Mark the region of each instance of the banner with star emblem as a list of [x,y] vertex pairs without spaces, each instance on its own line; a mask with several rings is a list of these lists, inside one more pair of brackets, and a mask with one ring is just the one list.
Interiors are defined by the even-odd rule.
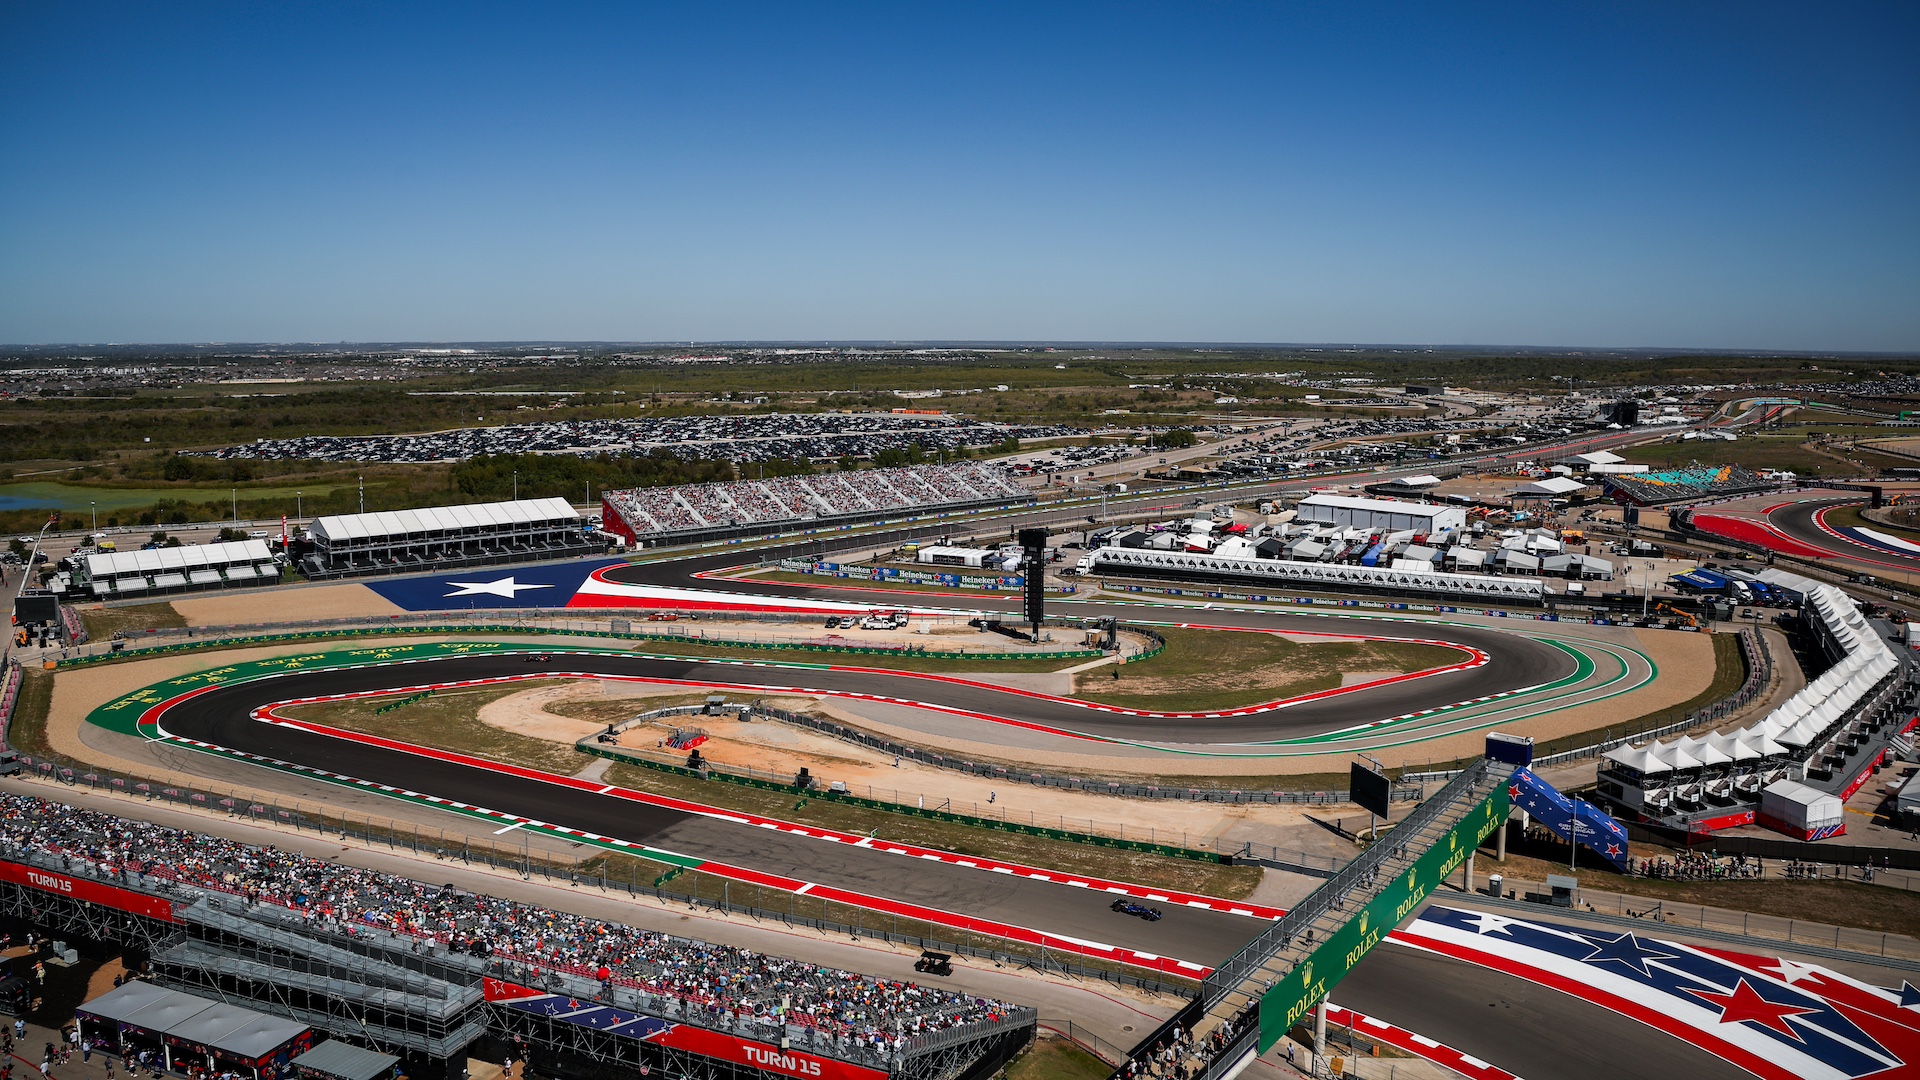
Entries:
[[415,577],[374,579],[364,582],[365,586],[400,607],[410,611],[479,610],[510,608],[565,608],[592,572],[624,561],[615,559],[597,559],[555,564],[485,566],[444,574]]
[[1439,953],[1551,987],[1664,1031],[1768,1080],[1850,1080],[1920,1076],[1920,990],[1905,982],[1897,989],[1879,987],[1815,965],[1785,959],[1686,944],[1630,930],[1573,925],[1433,905],[1394,938],[1397,943]]
[[1627,832],[1617,820],[1584,800],[1568,798],[1529,769],[1522,767],[1514,773],[1509,784],[1509,798],[1513,806],[1530,814],[1534,820],[1565,840],[1572,841],[1577,834],[1579,844],[1608,862],[1617,870],[1626,871],[1629,858]]

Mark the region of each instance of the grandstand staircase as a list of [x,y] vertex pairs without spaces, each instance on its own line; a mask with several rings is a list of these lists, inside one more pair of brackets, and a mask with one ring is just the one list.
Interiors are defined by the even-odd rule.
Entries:
[[[1456,777],[1415,810],[1413,814],[1223,964],[1201,984],[1200,1015],[1191,1025],[1194,1046],[1202,1046],[1219,1029],[1234,1031],[1232,1043],[1198,1075],[1198,1080],[1226,1076],[1241,1059],[1259,1052],[1259,1025],[1240,1023],[1271,987],[1278,985],[1326,941],[1350,921],[1391,882],[1477,808],[1497,786],[1507,783],[1508,773],[1483,759]],[[1158,1031],[1141,1045],[1148,1048],[1159,1035]]]

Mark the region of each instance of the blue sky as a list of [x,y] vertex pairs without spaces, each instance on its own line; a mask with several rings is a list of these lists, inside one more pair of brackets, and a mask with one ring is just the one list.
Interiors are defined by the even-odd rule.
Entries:
[[892,339],[1382,342],[1920,351],[1920,8],[1912,4],[1563,4],[771,5],[47,4],[0,4],[0,341]]

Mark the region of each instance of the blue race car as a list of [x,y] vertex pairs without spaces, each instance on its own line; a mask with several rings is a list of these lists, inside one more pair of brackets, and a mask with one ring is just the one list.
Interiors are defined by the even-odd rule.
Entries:
[[1162,919],[1162,912],[1155,908],[1141,904],[1122,898],[1114,901],[1109,909],[1115,912],[1134,916],[1150,922]]

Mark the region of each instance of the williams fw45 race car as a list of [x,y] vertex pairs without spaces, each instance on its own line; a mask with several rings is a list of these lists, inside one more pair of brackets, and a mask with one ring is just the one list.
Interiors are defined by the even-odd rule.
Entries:
[[1158,909],[1122,898],[1116,899],[1110,907],[1111,911],[1137,917],[1149,922],[1158,921],[1162,918],[1162,912]]

